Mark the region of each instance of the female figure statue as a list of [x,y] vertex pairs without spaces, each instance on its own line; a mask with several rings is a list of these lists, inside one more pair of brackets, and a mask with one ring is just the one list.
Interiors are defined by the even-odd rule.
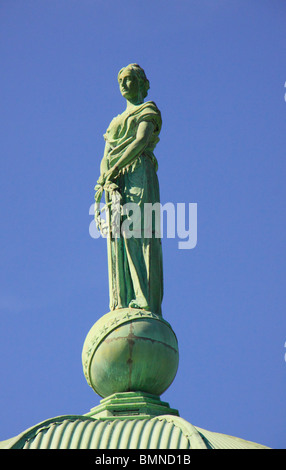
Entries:
[[[109,207],[114,193],[120,194],[120,202],[123,207],[127,203],[135,203],[140,210],[139,233],[133,233],[130,237],[124,232],[115,237],[109,233],[107,242],[108,250],[108,261],[110,304],[110,310],[129,307],[144,309],[161,316],[161,305],[163,293],[163,279],[161,237],[155,231],[154,217],[150,218],[152,227],[146,235],[144,231],[144,208],[146,203],[152,204],[160,202],[159,189],[157,174],[158,164],[153,152],[158,141],[162,123],[160,112],[153,101],[144,101],[150,86],[143,69],[138,64],[130,64],[119,71],[118,78],[120,91],[127,103],[126,110],[112,120],[104,136],[106,142],[104,154],[100,167],[100,176],[97,183],[95,199],[98,204],[105,189],[106,202]],[[128,214],[121,214],[121,221],[128,219]]]

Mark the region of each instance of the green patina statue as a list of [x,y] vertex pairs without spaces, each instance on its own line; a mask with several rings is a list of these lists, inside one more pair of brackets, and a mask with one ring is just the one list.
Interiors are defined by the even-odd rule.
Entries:
[[[103,419],[107,416],[115,417],[132,414],[139,414],[145,416],[170,413],[177,414],[176,410],[172,411],[157,399],[172,384],[178,368],[179,355],[177,338],[170,324],[162,317],[163,277],[160,220],[161,211],[157,173],[158,164],[153,152],[158,141],[162,123],[160,112],[153,101],[145,101],[149,87],[149,83],[142,68],[135,64],[131,64],[119,70],[118,79],[120,91],[127,102],[126,110],[112,120],[104,136],[106,142],[104,154],[100,167],[100,176],[95,187],[95,218],[98,227],[107,239],[108,266],[110,301],[110,311],[97,320],[88,333],[82,351],[82,361],[84,373],[88,383],[98,395],[105,399],[96,411]],[[99,205],[104,192],[106,203],[103,207]],[[106,221],[100,215],[106,211]]]
[[[120,91],[127,102],[126,110],[112,120],[104,136],[106,142],[104,154],[100,167],[100,176],[95,187],[96,219],[100,213],[98,205],[105,190],[106,207],[110,209],[108,213],[109,230],[107,238],[110,304],[110,310],[125,308],[139,308],[161,315],[161,306],[163,294],[163,279],[161,239],[155,229],[154,216],[151,217],[151,229],[146,231],[146,216],[143,211],[146,205],[152,205],[160,202],[159,189],[157,174],[158,164],[153,152],[158,141],[162,123],[160,111],[152,100],[144,102],[149,88],[149,82],[142,68],[137,64],[131,64],[119,70],[118,79]],[[127,222],[127,226],[134,229],[128,233],[122,229],[116,233],[112,232],[110,220],[114,220],[117,205],[111,203],[120,200],[119,218],[121,223]],[[138,222],[130,216],[130,212],[121,209],[133,205],[140,209]]]

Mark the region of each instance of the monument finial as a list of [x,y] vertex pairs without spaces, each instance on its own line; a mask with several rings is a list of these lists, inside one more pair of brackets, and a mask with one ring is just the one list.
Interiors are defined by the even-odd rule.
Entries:
[[158,164],[153,151],[158,142],[162,123],[160,111],[153,101],[144,101],[150,85],[143,69],[137,64],[131,64],[119,70],[118,79],[120,91],[127,104],[126,110],[112,120],[104,136],[106,143],[103,157],[100,166],[100,176],[95,187],[96,219],[101,227],[99,204],[104,192],[106,201],[107,221],[107,237],[110,311],[97,321],[88,334],[83,347],[82,358],[84,371],[87,381],[97,394],[104,398],[116,393],[137,392],[150,394],[158,397],[170,386],[176,374],[179,360],[177,339],[170,325],[162,318],[163,278],[161,237],[158,233],[155,217],[146,215],[146,207],[160,202],[157,172]]

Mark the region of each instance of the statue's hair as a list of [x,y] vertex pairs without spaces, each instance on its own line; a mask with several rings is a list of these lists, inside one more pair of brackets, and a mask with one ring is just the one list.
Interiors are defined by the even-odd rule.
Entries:
[[120,70],[118,74],[118,81],[122,72],[127,69],[132,70],[135,74],[139,81],[139,85],[141,90],[143,99],[147,96],[150,86],[149,81],[146,76],[144,71],[138,64],[134,63],[128,65]]

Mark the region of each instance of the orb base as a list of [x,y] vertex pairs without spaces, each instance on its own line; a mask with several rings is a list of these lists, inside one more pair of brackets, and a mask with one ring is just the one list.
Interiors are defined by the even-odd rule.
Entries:
[[172,415],[179,416],[178,410],[171,408],[167,402],[163,402],[156,396],[140,392],[125,392],[111,395],[111,396],[101,400],[99,405],[91,409],[87,416],[103,419],[114,419],[119,418],[123,419],[126,418],[131,419],[132,417],[137,419],[139,418],[143,419],[163,415]]

